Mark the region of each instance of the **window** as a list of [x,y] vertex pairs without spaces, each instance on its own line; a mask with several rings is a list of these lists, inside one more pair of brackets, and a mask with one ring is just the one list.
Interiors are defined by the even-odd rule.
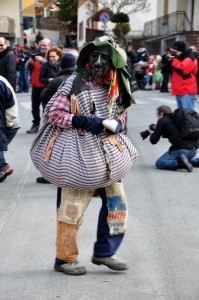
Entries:
[[80,24],[79,22],[79,40],[83,40],[83,20]]

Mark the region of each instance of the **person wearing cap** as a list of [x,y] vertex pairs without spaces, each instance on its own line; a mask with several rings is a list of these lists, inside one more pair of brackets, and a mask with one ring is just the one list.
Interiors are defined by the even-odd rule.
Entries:
[[[63,55],[60,61],[60,71],[57,77],[53,78],[43,90],[40,96],[40,100],[44,109],[51,98],[57,91],[59,87],[65,79],[67,79],[76,70],[77,58],[77,57],[72,54],[68,53]],[[50,182],[43,177],[37,177],[35,182],[40,183],[49,184]]]
[[173,46],[171,56],[167,59],[171,60],[172,76],[172,95],[176,95],[177,104],[177,108],[188,108],[194,110],[195,96],[198,92],[197,83],[196,77],[198,69],[198,63],[196,58],[194,54],[187,47],[184,41],[176,41]]
[[[83,275],[87,272],[86,267],[78,262],[78,254],[77,235],[86,209],[96,189],[102,201],[102,205],[100,209],[97,230],[97,238],[93,249],[92,264],[103,265],[115,271],[120,271],[128,269],[128,263],[117,258],[116,253],[123,240],[125,232],[127,219],[127,207],[125,193],[121,180],[123,176],[120,169],[125,165],[128,169],[138,157],[138,153],[126,135],[122,134],[125,124],[126,108],[135,102],[131,93],[129,80],[130,76],[127,71],[127,63],[114,40],[108,36],[102,36],[87,44],[81,51],[77,61],[77,68],[74,74],[65,81],[48,103],[44,112],[43,120],[48,120],[51,126],[55,126],[62,129],[67,136],[66,141],[70,158],[68,165],[67,180],[70,186],[58,188],[57,197],[57,222],[56,255],[54,267],[55,271],[71,275]],[[77,155],[81,156],[75,144],[80,140],[85,142],[83,161],[78,160]],[[112,174],[114,168],[117,168],[120,180],[113,181]],[[93,177],[88,179],[86,174],[94,169]],[[103,155],[103,167],[99,159]],[[129,157],[128,162],[125,156]],[[111,164],[109,160],[111,154]]]

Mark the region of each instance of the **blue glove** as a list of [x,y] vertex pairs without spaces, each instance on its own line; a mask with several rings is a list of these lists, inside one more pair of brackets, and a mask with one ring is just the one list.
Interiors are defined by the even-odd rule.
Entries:
[[91,117],[81,116],[83,115],[78,116],[74,115],[72,119],[72,126],[76,128],[82,128],[86,130],[88,132],[90,132],[97,135],[104,129],[104,126],[102,124],[102,123],[104,119],[102,118],[95,117]]

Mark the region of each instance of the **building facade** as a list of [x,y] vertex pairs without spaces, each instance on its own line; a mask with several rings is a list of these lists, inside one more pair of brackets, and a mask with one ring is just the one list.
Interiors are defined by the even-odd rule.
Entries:
[[144,26],[144,37],[143,42],[147,49],[151,52],[157,53],[161,53],[167,48],[172,47],[173,43],[177,40],[182,40],[187,43],[188,46],[195,45],[199,50],[199,19],[197,15],[199,11],[199,0],[159,0],[157,8],[157,18],[145,23]]

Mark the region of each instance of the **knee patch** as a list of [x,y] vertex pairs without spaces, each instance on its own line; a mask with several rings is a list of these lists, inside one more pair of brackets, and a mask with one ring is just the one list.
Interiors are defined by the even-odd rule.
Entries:
[[83,215],[88,205],[89,204],[94,193],[94,190],[83,190],[66,187],[67,188],[62,188],[61,197],[61,202],[60,206],[58,210],[58,221],[60,221],[64,223],[75,225],[79,225],[82,223],[83,219]]

